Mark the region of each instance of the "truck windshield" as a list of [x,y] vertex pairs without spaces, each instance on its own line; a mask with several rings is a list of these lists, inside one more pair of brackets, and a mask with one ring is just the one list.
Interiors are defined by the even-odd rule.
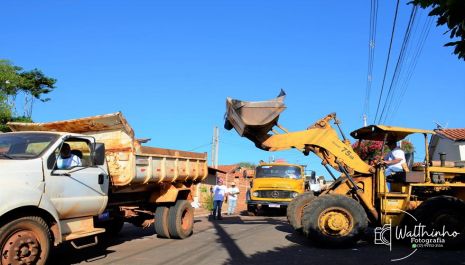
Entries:
[[260,166],[256,168],[256,173],[255,178],[280,178],[299,179],[302,177],[301,170],[299,167],[293,166]]
[[58,137],[58,135],[46,133],[6,133],[4,134],[0,134],[0,159],[30,159],[35,158],[42,154]]

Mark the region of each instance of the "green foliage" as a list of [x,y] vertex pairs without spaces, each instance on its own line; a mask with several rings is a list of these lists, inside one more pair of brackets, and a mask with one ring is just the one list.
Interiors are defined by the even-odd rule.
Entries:
[[14,117],[5,115],[3,116],[1,112],[0,114],[0,131],[3,132],[9,132],[11,131],[7,125],[5,125],[9,122],[19,122],[26,123],[33,122],[31,118],[30,117],[22,116]]
[[14,96],[21,92],[28,94],[39,100],[44,101],[48,101],[48,98],[43,99],[42,95],[50,93],[55,87],[56,79],[51,78],[44,75],[40,70],[36,69],[29,71],[23,71],[23,68],[13,65],[9,60],[0,59],[0,91],[4,93],[4,95],[10,96]]
[[406,153],[413,153],[414,151],[414,147],[412,143],[410,141],[406,140],[402,140],[401,142],[401,146],[400,148]]
[[[29,111],[25,112],[27,116],[15,116],[14,109],[14,100],[20,92],[33,99],[37,99],[43,102],[47,101],[50,99],[41,97],[53,91],[56,80],[46,76],[39,69],[34,69],[30,71],[23,71],[23,68],[13,65],[9,60],[0,59],[0,131],[6,132],[10,131],[6,123],[11,121],[16,122],[32,122],[30,117],[32,109],[32,100],[28,101],[30,105]],[[9,98],[11,99],[9,103]]]
[[418,5],[424,8],[432,7],[432,11],[430,11],[429,16],[437,16],[437,26],[446,24],[449,29],[446,33],[450,32],[450,39],[458,38],[458,40],[449,42],[444,45],[447,46],[455,46],[454,53],[461,59],[465,60],[465,0],[414,0],[409,3],[411,4]]
[[256,166],[256,164],[249,162],[241,162],[237,164],[239,165],[238,166],[242,167],[243,168],[254,169]]
[[210,193],[209,195],[207,195],[206,205],[206,209],[210,210],[208,211],[213,211],[213,197]]

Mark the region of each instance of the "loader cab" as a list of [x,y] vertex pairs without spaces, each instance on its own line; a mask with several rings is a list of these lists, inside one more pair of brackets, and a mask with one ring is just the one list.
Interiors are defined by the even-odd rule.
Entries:
[[[372,161],[370,161],[376,170],[374,181],[374,202],[376,207],[381,214],[381,223],[387,223],[392,222],[394,225],[400,223],[402,216],[400,213],[405,210],[415,207],[414,203],[418,198],[412,195],[412,189],[415,193],[416,185],[421,186],[431,182],[428,168],[430,164],[428,153],[428,146],[429,136],[435,134],[434,131],[379,125],[372,125],[361,128],[352,132],[351,136],[358,140],[359,146],[365,141],[374,141],[379,142],[379,157]],[[386,145],[389,142],[400,142],[411,135],[417,139],[423,138],[424,143],[424,147],[417,146],[420,154],[425,154],[421,161],[414,166],[413,159],[413,153],[405,152],[406,163],[402,165],[403,171],[386,176],[386,166],[381,163],[381,159],[385,157],[390,150]]]

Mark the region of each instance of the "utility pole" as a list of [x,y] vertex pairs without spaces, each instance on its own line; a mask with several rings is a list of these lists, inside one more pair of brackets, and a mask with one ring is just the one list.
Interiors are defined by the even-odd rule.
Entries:
[[211,166],[214,168],[218,168],[218,159],[219,141],[219,128],[215,126],[214,128],[212,141],[211,160]]
[[363,124],[365,128],[367,125],[367,115],[365,114],[363,114]]

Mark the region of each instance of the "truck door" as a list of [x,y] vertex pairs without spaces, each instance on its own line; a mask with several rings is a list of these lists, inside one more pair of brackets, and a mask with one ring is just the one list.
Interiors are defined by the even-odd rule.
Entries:
[[[95,165],[92,152],[92,138],[68,138],[59,146],[55,150],[50,156],[47,161],[45,193],[52,202],[57,210],[60,218],[67,219],[77,217],[98,215],[104,210],[108,200],[109,177],[105,167],[102,165]],[[63,154],[63,150],[69,148],[69,154]],[[67,159],[73,159],[72,163],[66,162],[62,162]]]

